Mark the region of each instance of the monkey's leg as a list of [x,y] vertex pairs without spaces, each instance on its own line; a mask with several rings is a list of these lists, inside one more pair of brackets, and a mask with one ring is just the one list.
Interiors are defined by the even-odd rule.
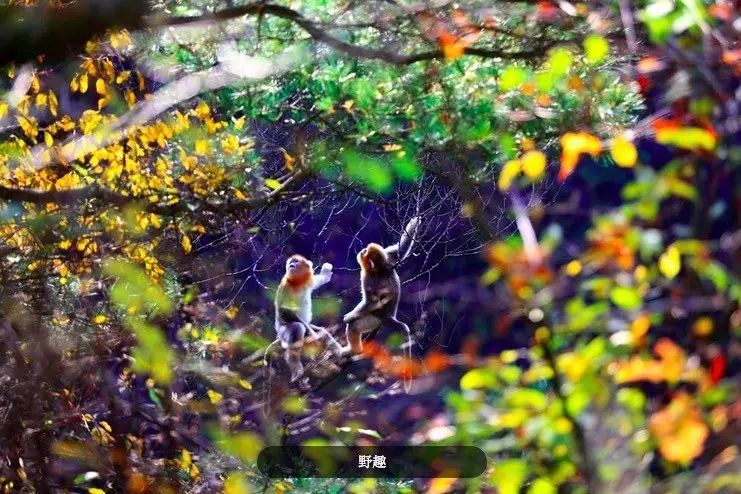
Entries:
[[346,325],[346,333],[348,344],[343,351],[346,353],[351,352],[355,354],[362,353],[363,347],[362,335],[378,328],[381,323],[381,319],[373,315],[368,314],[352,321]]
[[[405,331],[407,338],[407,343],[405,351],[404,349],[405,365],[406,368],[411,369],[412,356],[411,353],[412,346],[411,331],[407,324],[404,323],[393,317],[391,317],[384,321],[386,326],[395,331]],[[403,377],[404,381],[405,391],[409,392],[411,388],[411,380],[413,376],[405,374]]]
[[292,381],[298,378],[303,373],[304,369],[303,364],[301,360],[301,348],[290,348],[285,351],[285,360],[289,368],[291,375],[291,379]]
[[343,352],[343,348],[327,330],[323,327],[317,326],[312,324],[308,326],[316,338],[322,340],[327,348],[337,357],[341,356]]
[[307,329],[305,323],[295,322],[280,326],[278,333],[278,337],[285,352],[285,360],[291,373],[291,380],[296,379],[303,371],[303,365],[301,361],[301,351],[303,347]]

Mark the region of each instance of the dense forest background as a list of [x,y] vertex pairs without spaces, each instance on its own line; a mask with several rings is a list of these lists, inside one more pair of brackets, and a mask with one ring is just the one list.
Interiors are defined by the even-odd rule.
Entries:
[[[737,3],[727,0],[441,1],[5,0],[0,6],[0,488],[4,492],[148,493],[353,492],[627,493],[741,492],[739,365],[741,354],[739,78],[741,63]],[[369,241],[391,246],[414,216],[422,220],[411,255],[397,267],[403,284],[399,318],[412,328],[411,358],[405,357],[406,337],[383,328],[356,358],[335,358],[315,341],[303,347],[304,374],[291,382],[273,326],[273,297],[291,253],[334,266],[333,279],[314,296],[314,318],[344,343],[342,316],[360,300],[358,253]],[[483,449],[489,464],[476,479],[448,475],[430,479],[267,478],[255,465],[262,448],[277,445],[471,445]]]

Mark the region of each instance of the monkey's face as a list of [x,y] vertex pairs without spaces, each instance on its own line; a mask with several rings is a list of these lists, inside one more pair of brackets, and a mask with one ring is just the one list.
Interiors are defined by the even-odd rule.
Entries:
[[370,243],[358,253],[357,259],[360,266],[365,270],[371,272],[375,272],[387,264],[387,257],[383,248],[379,245],[374,243]]
[[313,271],[313,266],[312,262],[300,255],[293,255],[286,261],[286,273],[290,278],[299,279],[309,276]]
[[313,275],[313,267],[312,262],[300,255],[292,255],[286,262],[286,272],[283,281],[288,287],[294,290],[302,289],[310,285]]

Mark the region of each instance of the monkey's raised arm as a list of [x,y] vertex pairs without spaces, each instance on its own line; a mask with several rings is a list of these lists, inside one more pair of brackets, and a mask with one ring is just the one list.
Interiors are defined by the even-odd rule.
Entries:
[[331,280],[333,266],[329,263],[324,263],[321,268],[320,272],[314,275],[313,280],[312,289],[315,289],[327,283]]
[[393,264],[400,262],[406,258],[411,252],[418,229],[420,221],[420,217],[415,215],[407,224],[398,243],[388,247],[385,250],[390,262]]

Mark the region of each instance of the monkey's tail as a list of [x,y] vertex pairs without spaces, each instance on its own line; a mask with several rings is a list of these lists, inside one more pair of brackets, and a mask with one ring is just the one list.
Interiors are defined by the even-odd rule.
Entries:
[[271,402],[270,395],[271,386],[270,381],[270,370],[268,364],[268,355],[272,347],[280,341],[280,339],[276,339],[266,347],[263,357],[264,385],[263,408],[265,415],[269,415]]
[[398,246],[398,262],[403,261],[410,254],[416,238],[420,220],[420,216],[415,216],[408,222],[400,239]]
[[407,394],[411,391],[413,375],[412,362],[412,339],[411,335],[409,331],[407,331],[407,343],[404,350],[404,357],[405,361],[403,378],[404,382],[404,389]]

